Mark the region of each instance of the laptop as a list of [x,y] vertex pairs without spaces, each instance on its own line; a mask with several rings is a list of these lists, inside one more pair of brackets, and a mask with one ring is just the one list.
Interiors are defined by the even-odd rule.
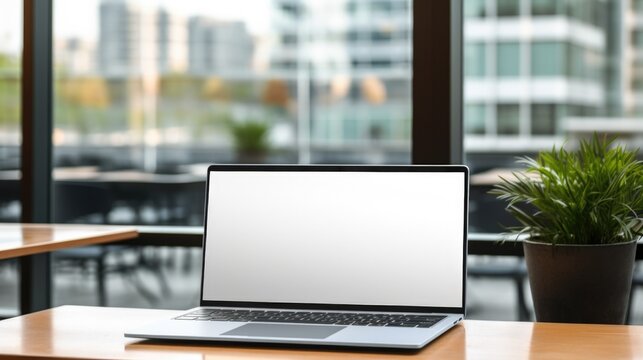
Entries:
[[125,336],[134,338],[321,345],[419,349],[457,324],[464,317],[468,210],[468,169],[464,166],[419,166],[211,165],[208,170],[206,195],[200,306],[186,311],[177,316],[125,331]]

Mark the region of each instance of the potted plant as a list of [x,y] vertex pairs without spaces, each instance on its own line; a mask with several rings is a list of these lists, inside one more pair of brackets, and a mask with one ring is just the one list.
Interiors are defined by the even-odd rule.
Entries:
[[536,159],[525,157],[518,161],[527,166],[524,174],[514,173],[514,178],[502,178],[491,192],[509,203],[506,208],[522,225],[511,229],[515,234],[529,234],[523,245],[537,321],[595,323],[624,323],[631,284],[637,242],[643,233],[640,216],[643,211],[643,163],[636,159],[637,152],[613,145],[613,141],[594,134],[592,140],[582,140],[577,151],[555,148],[539,153]]
[[268,139],[269,126],[267,123],[253,120],[239,122],[229,121],[229,127],[234,143],[237,155],[237,163],[264,163],[270,147]]

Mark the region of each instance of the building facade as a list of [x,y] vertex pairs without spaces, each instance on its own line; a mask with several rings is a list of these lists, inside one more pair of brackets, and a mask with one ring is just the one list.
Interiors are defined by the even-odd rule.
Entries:
[[412,33],[411,0],[405,0],[330,0],[326,1],[304,0],[273,0],[272,29],[275,35],[275,45],[271,52],[271,70],[293,78],[298,97],[310,98],[309,109],[300,109],[299,115],[308,114],[310,118],[301,120],[308,123],[312,145],[318,147],[331,146],[335,148],[359,146],[371,148],[374,141],[393,150],[408,151],[410,145]]

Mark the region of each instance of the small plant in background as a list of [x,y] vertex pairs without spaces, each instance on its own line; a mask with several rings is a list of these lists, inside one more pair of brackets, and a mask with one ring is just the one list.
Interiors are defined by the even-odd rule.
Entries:
[[255,120],[248,120],[246,121],[230,121],[228,124],[237,152],[241,154],[253,154],[257,155],[266,154],[270,148],[268,138],[269,125],[267,123]]
[[506,209],[521,223],[522,227],[510,228],[516,233],[528,233],[532,241],[556,244],[608,244],[633,241],[643,235],[642,221],[639,217],[643,212],[643,162],[636,159],[637,151],[630,151],[620,146],[612,146],[614,139],[608,140],[595,134],[591,140],[581,140],[578,151],[569,151],[562,148],[541,152],[536,159],[525,157],[518,161],[526,166],[526,172],[538,175],[533,178],[525,174],[514,174],[515,178],[504,179],[490,193],[508,202]]

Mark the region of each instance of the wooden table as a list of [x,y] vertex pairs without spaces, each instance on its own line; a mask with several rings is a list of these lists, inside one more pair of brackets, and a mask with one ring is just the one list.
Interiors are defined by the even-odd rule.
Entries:
[[166,342],[132,339],[123,337],[124,329],[178,314],[177,311],[160,310],[64,306],[0,322],[0,358],[11,358],[16,356],[54,358],[119,359],[155,359],[164,358],[209,359],[410,359],[593,359],[624,359],[643,358],[643,326],[592,325],[512,322],[476,321],[468,320],[448,332],[422,350],[416,352],[402,351],[383,351],[341,348],[299,347],[225,344],[189,342]]
[[138,234],[135,228],[127,227],[92,225],[52,224],[0,224],[0,260],[70,248],[111,242],[135,238]]
[[0,259],[17,258],[21,259],[20,310],[22,314],[51,307],[51,274],[49,258],[47,253],[52,251],[77,247],[120,241],[135,238],[138,234],[135,228],[128,227],[93,225],[51,224],[0,224]]

